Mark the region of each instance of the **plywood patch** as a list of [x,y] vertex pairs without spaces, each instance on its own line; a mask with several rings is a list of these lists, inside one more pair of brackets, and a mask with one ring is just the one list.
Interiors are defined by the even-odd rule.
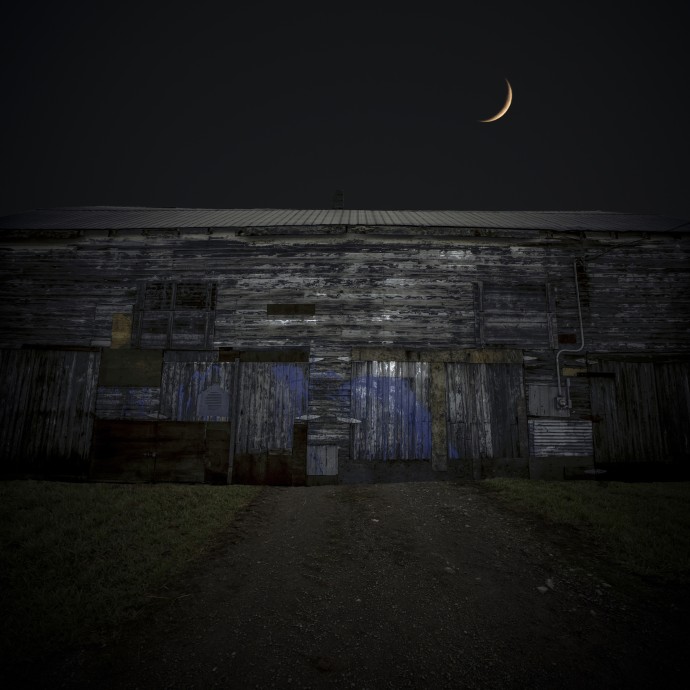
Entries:
[[111,345],[112,349],[129,348],[131,344],[132,322],[132,315],[129,313],[115,313],[112,317],[112,324]]

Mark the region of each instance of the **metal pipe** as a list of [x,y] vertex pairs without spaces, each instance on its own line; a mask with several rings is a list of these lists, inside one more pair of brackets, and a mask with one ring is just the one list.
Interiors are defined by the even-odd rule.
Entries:
[[582,351],[585,345],[584,331],[579,291],[579,286],[577,274],[577,267],[578,261],[582,262],[584,268],[584,259],[580,258],[576,258],[573,263],[576,298],[580,330],[580,337],[581,343],[579,347],[575,349],[562,349],[556,352],[555,358],[557,375],[558,391],[557,403],[559,407],[566,407],[569,401],[563,396],[562,391],[561,379],[559,361],[560,353],[576,353]]

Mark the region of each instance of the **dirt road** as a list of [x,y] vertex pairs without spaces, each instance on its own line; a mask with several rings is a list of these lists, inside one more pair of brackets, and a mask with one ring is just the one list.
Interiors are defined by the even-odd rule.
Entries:
[[99,650],[85,650],[47,674],[43,682],[51,687],[150,688],[579,688],[685,687],[688,665],[684,651],[687,612],[676,594],[615,571],[577,533],[557,529],[505,508],[475,484],[425,483],[266,489],[233,526],[222,545],[162,594],[171,598],[143,620],[125,629],[122,641]]

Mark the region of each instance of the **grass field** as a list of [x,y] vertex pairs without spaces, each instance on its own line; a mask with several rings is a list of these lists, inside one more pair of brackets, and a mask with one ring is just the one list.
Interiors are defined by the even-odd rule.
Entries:
[[636,574],[675,584],[690,584],[690,482],[629,483],[588,481],[555,482],[508,479],[493,479],[481,483],[483,487],[496,493],[499,499],[513,506],[540,516],[551,522],[573,526],[584,532],[614,562]]
[[1,657],[35,656],[75,644],[95,643],[122,621],[132,618],[158,594],[167,581],[211,546],[241,508],[248,504],[261,489],[247,486],[80,484],[31,481],[0,481],[0,645]]

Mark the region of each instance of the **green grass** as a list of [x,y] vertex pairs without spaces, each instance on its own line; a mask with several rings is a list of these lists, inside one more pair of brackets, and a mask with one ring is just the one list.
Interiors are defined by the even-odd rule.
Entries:
[[120,623],[135,616],[145,604],[160,595],[163,585],[206,551],[232,521],[234,514],[256,496],[260,488],[246,486],[79,484],[32,481],[0,481],[0,619],[2,623],[0,650],[8,658],[34,656],[73,645],[94,643]]
[[510,505],[527,510],[556,523],[571,525],[579,529],[616,563],[636,574],[671,583],[684,584],[690,583],[690,482],[630,483],[585,481],[551,482],[530,480],[492,479],[481,483]]

